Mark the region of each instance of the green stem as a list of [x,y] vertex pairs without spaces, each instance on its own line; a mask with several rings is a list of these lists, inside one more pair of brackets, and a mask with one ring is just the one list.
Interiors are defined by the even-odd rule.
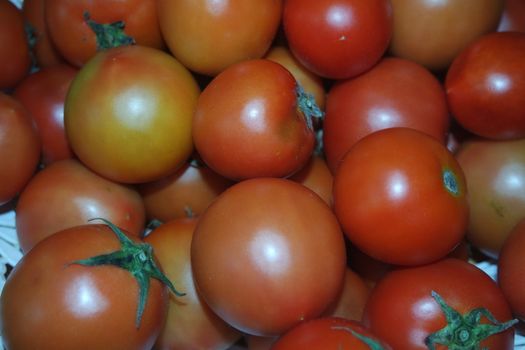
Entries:
[[111,23],[105,24],[101,24],[92,20],[90,14],[86,11],[83,15],[84,19],[88,25],[96,35],[97,50],[101,51],[110,48],[135,44],[135,41],[133,37],[127,35],[124,30],[125,26],[125,21],[118,21]]

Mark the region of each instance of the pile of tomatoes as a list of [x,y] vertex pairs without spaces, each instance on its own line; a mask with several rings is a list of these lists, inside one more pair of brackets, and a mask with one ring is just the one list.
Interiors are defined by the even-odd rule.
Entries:
[[[520,0],[427,1],[423,0],[77,0],[25,0],[17,6],[9,0],[0,1],[0,210],[13,213],[21,259],[9,269],[0,299],[0,335],[6,349],[252,349],[476,349],[509,350],[519,347],[525,327],[525,4]],[[493,277],[478,267],[483,261],[497,268]]]

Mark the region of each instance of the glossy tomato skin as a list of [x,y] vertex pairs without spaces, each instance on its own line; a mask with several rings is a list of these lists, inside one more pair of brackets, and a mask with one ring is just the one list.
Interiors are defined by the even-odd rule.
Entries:
[[42,68],[66,62],[57,50],[49,35],[49,32],[45,16],[45,0],[24,0],[22,3],[22,13],[26,22],[30,27],[32,38],[34,42],[31,46],[31,51],[37,67]]
[[6,90],[12,88],[29,73],[31,67],[31,63],[29,45],[26,39],[24,27],[24,19],[21,10],[14,5],[10,0],[0,0],[0,41],[2,44],[0,47],[0,90]]
[[320,76],[332,79],[344,79],[356,76],[367,70],[377,63],[388,47],[392,31],[392,9],[390,0],[374,0],[365,2],[352,0],[287,0],[284,5],[283,18],[283,27],[290,49],[296,58],[309,70]]
[[38,242],[50,235],[60,230],[79,225],[87,224],[88,220],[98,217],[104,217],[125,230],[136,236],[142,236],[145,223],[145,211],[143,202],[138,192],[133,189],[106,179],[91,171],[76,159],[66,159],[52,163],[35,175],[21,193],[16,205],[16,214],[15,218],[19,243],[23,251],[27,252]]
[[269,0],[265,1],[253,0],[214,1],[198,0],[162,0],[157,2],[160,24],[166,43],[173,55],[192,71],[211,76],[215,76],[227,67],[231,65],[247,59],[261,58],[269,48],[276,34],[281,18],[283,0]]
[[525,180],[525,140],[521,139],[517,140],[499,141],[480,139],[469,139],[463,143],[456,156],[459,163],[464,171],[467,182],[469,203],[469,221],[467,237],[471,244],[493,259],[497,258],[503,244],[509,233],[525,214],[525,192],[520,184]]
[[165,321],[168,302],[168,290],[157,280],[151,278],[146,307],[139,328],[136,328],[135,321],[139,291],[137,281],[128,271],[114,266],[83,266],[71,263],[75,261],[106,253],[110,253],[120,248],[120,244],[116,236],[106,225],[80,225],[58,232],[41,242],[23,258],[11,272],[2,293],[0,301],[0,320],[3,343],[9,349],[40,349],[44,350],[89,349],[125,350],[134,349],[150,350]]
[[208,206],[217,196],[234,183],[234,182],[223,177],[204,165],[187,162],[173,174],[159,180],[138,185],[137,188],[143,199],[147,216],[149,220],[159,220],[163,222],[179,218],[191,216],[198,216],[203,213]]
[[446,71],[459,52],[477,38],[483,35],[496,30],[502,13],[504,0],[465,0],[461,1],[451,0],[436,1],[418,0],[391,0],[393,9],[393,32],[389,50],[390,55],[411,60],[420,64],[431,70],[438,72]]
[[314,153],[306,164],[298,171],[288,178],[291,180],[297,182],[309,188],[319,195],[329,206],[333,206],[333,176],[329,169],[325,159],[322,154],[318,154]]
[[108,24],[123,20],[125,33],[132,38],[136,44],[160,49],[164,48],[164,42],[160,30],[155,0],[82,0],[78,1],[56,0],[46,0],[44,11],[50,37],[59,53],[71,64],[77,67],[81,67],[98,52],[96,34],[87,23],[84,17],[85,13],[89,13],[90,19],[100,24]]
[[191,249],[193,272],[197,288],[210,307],[227,322],[245,333],[262,336],[274,336],[279,335],[299,322],[319,316],[336,297],[342,287],[346,262],[344,238],[334,214],[323,200],[311,190],[290,180],[277,178],[257,178],[242,181],[234,185],[221,194],[200,217],[195,231]]
[[64,128],[64,105],[66,96],[70,85],[78,70],[67,64],[58,64],[42,68],[27,76],[17,85],[13,92],[13,96],[21,102],[30,113],[36,125],[42,144],[42,163],[46,165],[58,160],[72,158],[73,154],[66,136]]
[[0,191],[0,205],[4,204],[16,197],[23,189],[30,180],[36,171],[39,163],[41,151],[40,139],[35,125],[28,110],[18,101],[11,96],[0,92]]
[[[392,349],[387,344],[376,336],[368,329],[358,321],[337,317],[322,317],[301,323],[290,330],[280,337],[272,346],[271,350],[296,350],[309,349],[314,350],[337,349],[368,350],[373,348],[358,337],[361,336],[368,338],[375,343],[377,349],[388,350]],[[355,333],[360,335],[356,337]]]
[[523,322],[525,322],[525,256],[523,252],[525,248],[525,220],[521,220],[512,230],[506,239],[502,248],[497,264],[497,281],[511,308],[513,314]]
[[196,150],[206,164],[212,169],[223,176],[235,180],[266,176],[279,177],[290,176],[306,164],[312,154],[315,141],[314,131],[308,124],[303,113],[299,110],[296,92],[296,81],[290,72],[281,65],[266,59],[255,59],[241,62],[229,67],[213,79],[203,90],[198,100],[193,122],[192,134]]
[[[391,345],[393,349],[416,350],[427,350],[424,340],[429,334],[438,331],[446,325],[445,317],[439,305],[431,296],[432,291],[437,292],[448,305],[460,313],[464,314],[478,307],[484,307],[501,323],[508,321],[512,318],[508,303],[496,283],[487,274],[471,263],[456,259],[444,259],[431,264],[415,267],[400,268],[392,271],[379,281],[372,291],[364,311],[363,322],[375,334]],[[491,336],[479,344],[481,348],[504,350],[512,350],[514,346],[514,331],[511,329]],[[482,317],[482,323],[488,321]]]
[[391,264],[412,265],[428,263],[444,257],[463,240],[468,221],[468,207],[464,174],[456,160],[446,147],[430,136],[414,129],[406,128],[390,128],[377,131],[363,138],[350,149],[343,159],[335,175],[334,182],[334,210],[345,233],[353,244],[367,254],[377,259]]
[[329,91],[327,98],[326,114],[323,125],[323,142],[325,155],[330,169],[334,174],[341,159],[351,146],[361,138],[375,131],[392,127],[408,127],[419,130],[432,136],[444,144],[449,127],[449,113],[444,88],[434,75],[423,66],[405,59],[397,58],[384,58],[370,70],[358,77],[337,82]]
[[73,150],[80,160],[96,172],[116,182],[135,183],[154,181],[175,172],[191,155],[193,148],[191,133],[192,117],[200,91],[196,81],[189,71],[170,55],[159,50],[143,46],[136,45],[116,48],[101,52],[79,71],[72,83],[65,102],[64,119],[66,134]]
[[497,31],[512,31],[525,32],[525,2],[518,0],[504,0],[504,7],[503,11],[498,27]]
[[523,138],[525,135],[525,72],[522,65],[525,60],[525,33],[511,32],[500,32],[486,35],[480,38],[464,49],[454,60],[446,76],[445,87],[452,115],[468,131],[486,138],[501,139]]
[[174,298],[170,300],[167,320],[162,332],[156,342],[155,349],[159,350],[166,349],[226,349],[241,337],[241,333],[230,326],[213,313],[197,292],[193,279],[190,252],[191,242],[198,218],[179,218],[164,223],[149,233],[144,240],[153,247],[155,254],[167,277],[177,288],[185,293],[182,300]]

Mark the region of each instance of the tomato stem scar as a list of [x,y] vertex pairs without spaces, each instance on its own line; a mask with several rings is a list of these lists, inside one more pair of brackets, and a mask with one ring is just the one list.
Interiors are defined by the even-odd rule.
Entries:
[[448,169],[443,169],[442,176],[443,183],[448,192],[452,194],[454,196],[458,196],[460,195],[460,191],[456,175],[452,170]]
[[186,294],[177,291],[171,282],[162,272],[156,264],[154,259],[152,246],[146,243],[140,242],[136,243],[129,238],[115,225],[106,219],[100,218],[95,218],[88,221],[99,220],[104,222],[116,235],[121,244],[121,249],[107,254],[103,254],[84,259],[78,260],[71,263],[87,266],[114,265],[130,272],[136,280],[139,286],[139,298],[136,315],[135,324],[139,329],[141,320],[145,307],[150,285],[150,278],[154,278],[160,281],[164,284],[177,296],[183,296]]
[[301,85],[298,82],[296,85],[296,90],[297,102],[299,110],[301,111],[305,118],[309,129],[313,131],[313,118],[324,118],[324,113],[318,106],[313,95],[305,91]]

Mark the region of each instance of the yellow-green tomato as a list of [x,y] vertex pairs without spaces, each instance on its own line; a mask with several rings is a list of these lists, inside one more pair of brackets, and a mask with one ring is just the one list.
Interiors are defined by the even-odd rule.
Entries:
[[193,150],[191,131],[192,117],[200,89],[195,79],[187,69],[172,56],[160,50],[136,45],[120,47],[100,52],[84,65],[73,81],[65,102],[64,122],[67,137],[74,152],[82,162],[94,171],[114,181],[125,183],[137,183],[155,180],[172,173],[182,166]]

